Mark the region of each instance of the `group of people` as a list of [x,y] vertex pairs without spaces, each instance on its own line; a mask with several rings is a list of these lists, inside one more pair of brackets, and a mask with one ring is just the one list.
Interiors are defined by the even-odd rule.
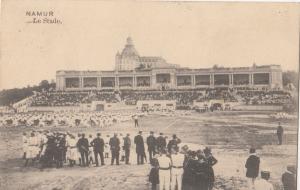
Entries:
[[[126,164],[130,164],[130,155],[132,146],[135,144],[135,148],[137,165],[143,165],[147,160],[145,144],[147,145],[148,161],[152,167],[148,180],[152,183],[152,189],[164,189],[175,189],[179,190],[183,187],[188,190],[200,189],[211,190],[214,183],[214,174],[212,166],[218,161],[213,157],[209,148],[195,152],[188,149],[186,145],[179,148],[181,140],[174,134],[169,142],[163,133],[159,133],[159,137],[155,137],[153,130],[144,141],[143,131],[139,131],[137,135],[132,139],[128,133],[125,137],[116,133],[111,137],[107,136],[103,138],[101,133],[97,133],[95,138],[91,134],[87,137],[83,132],[76,136],[68,132],[64,133],[60,132],[40,131],[31,131],[29,138],[25,132],[23,135],[23,148],[25,163],[25,167],[39,163],[42,169],[54,167],[59,168],[63,167],[67,162],[70,167],[77,165],[84,167],[92,166],[94,163],[96,167],[101,165],[105,165],[105,158],[111,157],[110,165],[120,165],[120,159]],[[110,150],[110,156],[108,155],[107,148]]]
[[196,151],[189,150],[188,146],[184,145],[179,152],[179,147],[173,146],[171,147],[171,151],[161,150],[157,156],[155,156],[151,164],[152,168],[149,175],[149,180],[152,185],[152,190],[161,189],[182,190],[180,189],[189,190],[212,190],[214,186],[214,182],[215,180],[213,166],[217,163],[217,159],[211,154],[211,149],[207,147],[203,150],[200,149]]
[[[250,154],[245,164],[246,172],[246,176],[248,179],[248,186],[250,190],[274,190],[274,188],[272,184],[268,181],[270,177],[270,171],[265,170],[260,168],[260,158],[257,154],[255,149],[251,148],[249,152]],[[292,165],[288,165],[285,172],[282,175],[281,181],[282,181],[283,190],[296,190],[297,184],[296,176],[297,170],[296,166]],[[256,179],[259,177],[259,171],[261,171],[260,174],[260,179]]]
[[69,127],[83,126],[88,127],[93,126],[102,128],[110,126],[116,123],[120,123],[132,120],[132,116],[139,116],[143,113],[138,113],[134,110],[135,111],[131,111],[121,112],[123,111],[115,112],[63,112],[43,113],[33,112],[13,114],[7,114],[0,116],[0,126],[6,126],[10,127],[19,126],[26,126],[37,127],[50,126],[54,127],[59,126],[71,126]]
[[89,166],[92,162],[99,166],[98,158],[100,157],[101,165],[104,165],[104,157],[108,158],[111,154],[111,165],[115,163],[119,165],[121,153],[121,160],[128,164],[130,159],[130,150],[134,143],[136,146],[137,164],[144,164],[147,160],[147,156],[145,152],[145,143],[148,145],[149,161],[151,161],[156,152],[158,152],[166,147],[167,147],[170,152],[173,146],[177,147],[177,145],[182,141],[174,135],[172,140],[167,143],[166,137],[161,132],[159,137],[154,137],[154,132],[151,131],[145,142],[141,131],[133,138],[133,144],[129,133],[124,137],[120,133],[120,138],[116,132],[111,138],[108,134],[103,138],[101,133],[97,133],[96,137],[90,134],[87,138],[84,133],[78,133],[77,135],[67,132],[51,132],[47,130],[40,130],[38,131],[31,131],[29,136],[25,131],[23,134],[23,145],[24,159],[26,159],[25,165],[26,167],[31,159],[33,165],[37,159],[41,163],[42,167],[52,167],[54,163],[57,168],[61,167],[68,161],[70,166],[74,166],[76,163],[82,166]]

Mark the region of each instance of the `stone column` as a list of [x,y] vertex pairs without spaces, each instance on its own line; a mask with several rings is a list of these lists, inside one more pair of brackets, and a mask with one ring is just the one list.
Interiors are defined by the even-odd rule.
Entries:
[[101,89],[101,77],[97,77],[97,89]]
[[213,88],[214,86],[214,74],[210,74],[210,87]]
[[79,77],[79,87],[82,91],[83,87],[83,77]]
[[137,85],[137,79],[135,74],[132,79],[133,81],[132,80],[133,85],[133,89],[136,89]]

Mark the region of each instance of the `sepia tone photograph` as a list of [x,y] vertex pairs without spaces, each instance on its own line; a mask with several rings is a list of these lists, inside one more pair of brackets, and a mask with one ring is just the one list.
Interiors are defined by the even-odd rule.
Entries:
[[0,75],[0,189],[7,190],[297,190],[297,182],[299,99],[299,79],[300,5],[296,3],[252,2],[205,2],[155,1],[47,0],[43,1],[27,0],[2,0],[1,5]]

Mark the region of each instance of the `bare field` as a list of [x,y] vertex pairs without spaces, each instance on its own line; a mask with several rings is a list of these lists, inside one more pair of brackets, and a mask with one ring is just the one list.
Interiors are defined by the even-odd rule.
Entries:
[[[276,129],[278,122],[268,117],[271,112],[215,112],[201,114],[195,113],[184,116],[169,116],[151,115],[141,118],[139,122],[141,126],[139,129],[133,127],[133,122],[120,123],[110,127],[102,129],[98,128],[71,128],[67,127],[53,128],[46,128],[50,130],[69,131],[74,133],[81,132],[88,134],[95,134],[100,131],[104,135],[116,132],[125,134],[130,133],[132,139],[138,130],[144,131],[144,138],[148,137],[148,132],[152,130],[157,134],[163,132],[169,136],[175,133],[182,141],[190,146],[196,148],[200,147],[210,146],[214,155],[219,161],[215,167],[216,183],[216,189],[223,190],[248,190],[246,181],[244,164],[248,156],[248,150],[251,146],[258,148],[258,153],[261,158],[261,168],[271,170],[271,177],[270,181],[274,184],[275,189],[279,190],[281,174],[283,173],[287,164],[296,164],[297,146],[297,121],[281,121],[285,131],[284,140],[284,144],[280,146],[277,145]],[[35,167],[23,168],[22,151],[22,132],[31,130],[32,128],[17,127],[11,128],[2,127],[0,130],[0,173],[0,189],[52,189],[72,189],[79,190],[84,189],[145,190],[150,189],[148,182],[149,165],[136,165],[136,159],[135,148],[132,146],[131,161],[131,165],[125,165],[121,162],[121,166],[109,166],[110,160],[106,159],[106,166],[95,168],[96,167],[84,168],[78,167],[70,168],[66,166],[62,169],[48,169],[41,171]]]

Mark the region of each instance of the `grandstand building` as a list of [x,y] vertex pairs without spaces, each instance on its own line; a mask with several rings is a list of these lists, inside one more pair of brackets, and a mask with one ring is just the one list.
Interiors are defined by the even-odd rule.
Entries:
[[61,70],[56,72],[56,90],[61,91],[78,91],[101,90],[107,89],[118,90],[126,89],[143,90],[147,89],[151,90],[162,89],[196,89],[219,88],[249,89],[258,90],[278,90],[282,89],[282,71],[280,65],[272,65],[258,66],[254,65],[250,67],[238,67],[232,68],[216,67],[204,69],[196,69],[182,68],[177,65],[168,63],[161,57],[153,57],[139,56],[130,37],[129,37],[125,46],[121,53],[116,54],[114,71],[69,71]]

